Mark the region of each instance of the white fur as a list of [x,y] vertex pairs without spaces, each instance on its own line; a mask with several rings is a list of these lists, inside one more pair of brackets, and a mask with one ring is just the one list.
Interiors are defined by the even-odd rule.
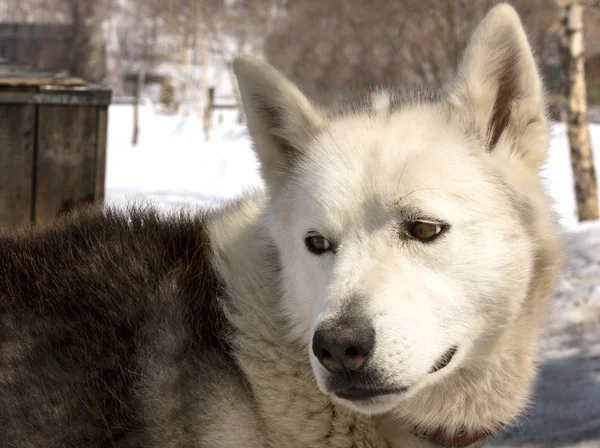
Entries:
[[[374,111],[331,117],[313,107],[300,91],[270,66],[240,57],[234,62],[249,127],[268,187],[268,198],[247,202],[214,221],[211,232],[216,249],[215,266],[225,279],[232,299],[228,313],[236,329],[235,344],[238,359],[251,385],[271,446],[359,446],[430,447],[432,442],[414,437],[411,431],[415,425],[426,430],[493,429],[513,421],[525,407],[534,377],[538,331],[560,263],[561,250],[550,207],[537,173],[546,152],[548,133],[540,78],[518,17],[512,8],[502,4],[491,11],[476,32],[446,100],[435,103],[415,103],[388,114],[390,100],[382,91],[372,98]],[[316,326],[339,315],[357,292],[363,299],[363,311],[375,327],[377,344],[371,359],[390,385],[410,387],[407,393],[383,397],[360,405],[333,396],[325,385],[328,374],[309,349]],[[429,245],[405,238],[399,225],[400,210],[417,210],[452,226],[443,237]],[[491,134],[506,59],[517,55],[504,100],[510,112],[496,142]],[[305,248],[304,237],[313,230],[338,243],[337,252],[315,257]],[[451,345],[460,348],[451,363],[439,372],[429,373],[433,364]],[[275,271],[267,241],[274,241],[282,272]]]

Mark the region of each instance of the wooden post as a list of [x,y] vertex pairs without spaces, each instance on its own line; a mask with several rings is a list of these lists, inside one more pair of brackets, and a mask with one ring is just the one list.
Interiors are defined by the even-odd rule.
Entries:
[[206,97],[206,101],[204,111],[204,121],[203,125],[205,140],[209,142],[210,135],[210,131],[212,118],[212,114],[214,103],[214,87],[210,87],[206,90],[207,94]]
[[108,119],[108,107],[99,107],[97,110],[97,137],[95,169],[95,202],[100,203],[104,203],[105,195],[106,162],[107,133]]
[[139,106],[140,104],[143,86],[145,82],[145,73],[142,69],[138,73],[136,82],[135,91],[134,117],[132,143],[133,146],[137,146],[139,138],[140,129],[139,122]]
[[571,153],[571,161],[579,220],[582,221],[599,219],[598,206],[597,183],[593,161],[593,157],[588,125],[587,110],[587,93],[585,79],[584,65],[583,6],[579,0],[571,0],[563,7],[561,21],[563,36],[565,66],[562,67],[567,73],[567,98],[568,102],[567,117],[568,134]]

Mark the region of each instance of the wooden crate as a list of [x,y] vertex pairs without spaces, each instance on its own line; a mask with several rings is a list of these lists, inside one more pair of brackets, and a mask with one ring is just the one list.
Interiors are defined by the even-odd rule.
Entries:
[[0,59],[0,228],[11,228],[49,220],[81,203],[101,203],[104,199],[104,189],[108,109],[111,98],[110,90],[87,84],[84,80],[45,72],[27,67],[19,66]]

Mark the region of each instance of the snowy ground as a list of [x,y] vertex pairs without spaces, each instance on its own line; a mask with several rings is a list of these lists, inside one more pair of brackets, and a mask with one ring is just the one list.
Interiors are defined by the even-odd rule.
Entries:
[[494,446],[563,447],[600,448],[600,225],[596,224],[573,229],[569,235],[571,256],[563,279],[557,288],[551,313],[544,331],[545,336],[541,344],[545,359],[536,389],[533,409],[519,423],[501,435],[501,441],[494,441]]
[[[257,169],[256,159],[250,148],[250,143],[245,128],[235,125],[235,111],[229,111],[215,115],[215,126],[211,133],[211,143],[204,142],[202,123],[193,113],[174,116],[161,115],[153,111],[151,105],[141,108],[140,125],[140,140],[137,147],[131,147],[133,108],[128,105],[116,105],[110,107],[106,183],[106,195],[109,203],[145,200],[167,208],[175,207],[213,204],[235,196],[245,189],[261,184]],[[219,125],[219,116],[223,116],[223,123]]]
[[[565,125],[553,125],[553,135],[548,164],[544,173],[547,185],[568,235],[571,255],[565,275],[557,290],[542,345],[545,360],[537,386],[534,407],[516,426],[508,429],[492,445],[515,446],[600,448],[600,223],[577,225]],[[116,205],[128,201],[150,201],[164,208],[204,206],[221,203],[247,189],[261,185],[255,158],[245,129],[235,124],[235,112],[229,111],[216,115],[210,143],[204,141],[201,122],[193,115],[165,116],[157,114],[150,105],[142,108],[140,145],[134,148],[130,146],[132,115],[132,106],[119,105],[110,108],[107,178],[107,201]],[[591,127],[594,147],[600,149],[600,124]],[[596,170],[600,174],[600,157],[596,157]]]

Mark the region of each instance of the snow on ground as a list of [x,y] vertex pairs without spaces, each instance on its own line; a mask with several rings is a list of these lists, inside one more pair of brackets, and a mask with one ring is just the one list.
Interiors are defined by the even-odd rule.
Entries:
[[[156,113],[150,105],[142,107],[140,113],[140,138],[137,147],[131,147],[133,108],[129,105],[115,105],[110,108],[107,158],[106,187],[107,202],[114,204],[143,200],[167,208],[184,205],[188,206],[213,204],[234,197],[244,190],[262,184],[257,171],[257,163],[245,129],[235,125],[235,112],[215,114],[215,124],[209,144],[204,139],[201,122],[194,114],[169,116]],[[217,122],[222,114],[224,121],[220,126]]]
[[[519,423],[502,433],[492,444],[499,446],[515,446],[600,448],[600,222],[582,225],[577,224],[566,128],[563,124],[554,124],[548,162],[544,172],[545,181],[567,233],[570,255],[564,277],[558,286],[541,345],[545,360],[542,366],[532,409]],[[234,197],[245,190],[262,186],[247,132],[242,126],[235,124],[235,111],[216,112],[210,142],[204,142],[201,121],[193,115],[164,116],[156,113],[150,104],[141,109],[141,137],[137,148],[130,145],[133,112],[131,106],[115,105],[110,108],[107,165],[107,202],[114,204],[136,201],[151,202],[165,209],[213,205]],[[600,152],[600,125],[591,125],[593,146]],[[600,174],[600,157],[595,157],[596,170]]]
[[519,424],[508,429],[492,444],[500,446],[600,448],[600,222],[591,225],[579,226],[568,234],[570,254],[563,280],[558,284],[550,314],[545,327],[541,346],[545,358],[536,387],[532,410],[520,420]]

